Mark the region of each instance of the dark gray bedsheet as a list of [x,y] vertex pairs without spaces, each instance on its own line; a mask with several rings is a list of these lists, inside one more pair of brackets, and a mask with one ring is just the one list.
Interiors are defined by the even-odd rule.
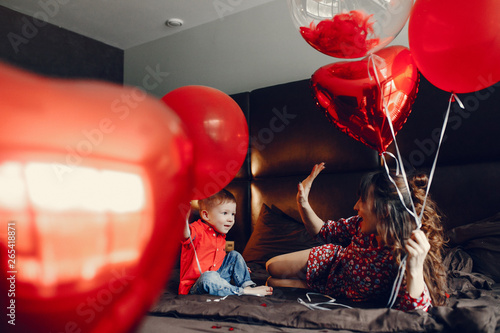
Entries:
[[[230,296],[223,300],[217,301],[220,297],[205,295],[177,295],[174,291],[165,290],[136,333],[189,332],[237,331],[242,332],[297,332],[301,331],[322,332],[483,332],[491,333],[500,332],[500,288],[490,278],[470,271],[469,257],[458,248],[450,251],[446,262],[450,267],[448,282],[452,290],[448,306],[431,308],[428,313],[421,311],[404,312],[381,307],[369,308],[332,306],[329,310],[311,310],[297,301],[298,297],[306,301],[305,289],[276,288],[274,295],[265,297],[247,296]],[[263,274],[261,271],[254,274]]]

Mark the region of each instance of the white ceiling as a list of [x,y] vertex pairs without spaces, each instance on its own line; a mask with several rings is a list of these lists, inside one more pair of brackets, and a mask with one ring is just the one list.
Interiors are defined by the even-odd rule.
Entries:
[[[40,1],[28,0],[0,0],[0,5],[30,16],[43,19],[55,25],[124,50],[151,41],[216,20],[223,20],[228,16],[275,0],[117,0],[44,0]],[[181,18],[184,22],[183,26],[179,28],[166,27],[165,23],[168,18]]]

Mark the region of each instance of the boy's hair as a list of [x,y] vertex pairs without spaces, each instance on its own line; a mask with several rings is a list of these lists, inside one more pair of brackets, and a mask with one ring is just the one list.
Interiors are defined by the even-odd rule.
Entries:
[[209,210],[218,205],[229,202],[233,202],[236,203],[236,200],[233,194],[227,190],[226,189],[222,189],[222,190],[218,192],[207,198],[199,200],[198,205],[199,205],[199,209],[200,211],[205,210]]

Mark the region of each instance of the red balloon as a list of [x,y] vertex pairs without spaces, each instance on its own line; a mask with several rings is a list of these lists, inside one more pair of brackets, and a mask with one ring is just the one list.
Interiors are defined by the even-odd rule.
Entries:
[[374,59],[380,83],[380,88],[377,82],[372,62],[369,57],[359,61],[351,62],[339,62],[321,67],[312,75],[311,84],[318,106],[325,110],[330,121],[345,133],[380,153],[384,152],[393,140],[393,138],[383,106],[386,103],[395,134],[401,129],[409,115],[418,90],[418,71],[407,48],[400,46],[392,46],[375,53]]
[[380,38],[374,37],[373,21],[370,21],[373,15],[367,15],[361,11],[353,10],[347,13],[340,13],[336,15],[331,19],[326,19],[321,21],[316,25],[312,21],[308,27],[300,27],[300,32],[303,38],[313,47],[319,51],[331,56],[341,58],[359,58],[367,55],[369,51],[377,47],[380,43]]
[[[163,289],[178,252],[178,246],[184,225],[180,210],[189,199],[192,174],[192,145],[177,116],[160,101],[135,88],[127,88],[107,83],[43,78],[0,64],[0,216],[4,230],[0,233],[1,289],[13,309],[4,310],[3,327],[13,325],[20,332],[88,332],[101,333],[133,331]],[[10,287],[13,294],[6,295]]]
[[202,199],[208,197],[224,188],[234,177],[240,169],[247,154],[249,138],[247,121],[242,111],[238,105],[231,97],[219,90],[210,87],[193,85],[178,88],[163,96],[162,100],[177,113],[185,125],[194,144],[195,176],[195,186],[192,193],[192,199]]
[[393,0],[333,1],[287,0],[293,23],[307,43],[317,50],[327,55],[340,58],[359,58],[378,51],[388,45],[399,33],[406,23],[413,4],[413,0]]
[[462,0],[417,0],[410,16],[409,25],[409,45],[416,64],[421,73],[434,85],[443,90],[456,93],[465,93],[477,91],[492,85],[500,80],[500,68],[499,64],[500,54],[500,0],[484,0],[473,2]]

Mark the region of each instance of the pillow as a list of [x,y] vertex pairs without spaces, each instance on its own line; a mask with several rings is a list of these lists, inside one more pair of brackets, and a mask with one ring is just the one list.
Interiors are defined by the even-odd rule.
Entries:
[[274,256],[310,248],[322,244],[317,240],[308,234],[302,222],[299,222],[287,215],[273,205],[270,209],[266,204],[262,204],[261,210],[255,227],[242,255],[247,262],[254,262],[262,264]]
[[473,223],[461,226],[451,229],[448,233],[451,243],[455,245],[460,245],[471,257],[473,261],[473,271],[483,274],[491,278],[496,282],[500,282],[500,267],[498,264],[500,261],[500,213],[489,218]]

